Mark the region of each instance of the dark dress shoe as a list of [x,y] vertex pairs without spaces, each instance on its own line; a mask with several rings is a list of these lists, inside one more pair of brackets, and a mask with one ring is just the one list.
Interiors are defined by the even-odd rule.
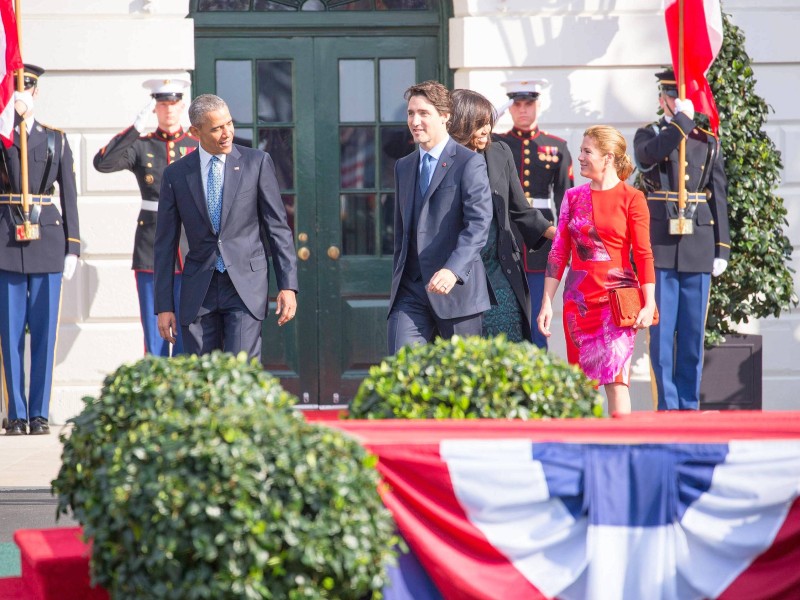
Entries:
[[45,435],[50,433],[50,429],[49,427],[48,420],[42,417],[34,417],[30,423],[30,435]]
[[23,435],[27,434],[27,424],[25,420],[21,419],[15,419],[8,422],[6,429],[6,435],[10,436]]

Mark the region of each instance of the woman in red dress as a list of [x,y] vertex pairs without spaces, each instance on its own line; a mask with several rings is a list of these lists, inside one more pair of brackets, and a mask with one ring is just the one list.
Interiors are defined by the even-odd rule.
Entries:
[[[655,280],[654,264],[649,235],[649,211],[643,194],[623,181],[634,171],[623,136],[614,127],[599,125],[585,130],[579,158],[580,174],[591,181],[567,191],[561,207],[555,240],[548,257],[542,307],[537,319],[539,330],[548,338],[553,314],[552,301],[566,266],[571,262],[563,293],[563,316],[569,362],[580,366],[586,375],[604,385],[609,405],[609,413],[630,413],[630,367],[637,330],[651,326],[656,305],[654,296]],[[645,303],[632,327],[619,328],[612,320],[608,294],[611,289],[641,285]],[[636,270],[631,263],[631,250]]]

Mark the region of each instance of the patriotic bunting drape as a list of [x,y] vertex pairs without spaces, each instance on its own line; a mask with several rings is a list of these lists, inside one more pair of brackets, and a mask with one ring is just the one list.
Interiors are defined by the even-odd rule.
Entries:
[[797,598],[800,582],[800,413],[698,414],[636,415],[620,419],[535,422],[346,422],[331,424],[354,435],[379,458],[379,468],[388,486],[383,496],[412,552],[392,571],[393,585],[385,591],[387,600],[476,600],[556,598],[566,600],[749,598]]

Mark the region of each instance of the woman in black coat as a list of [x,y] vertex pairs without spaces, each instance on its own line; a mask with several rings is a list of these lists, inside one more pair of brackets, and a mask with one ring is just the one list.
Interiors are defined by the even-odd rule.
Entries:
[[481,254],[496,302],[490,310],[484,313],[483,334],[490,337],[504,332],[510,341],[530,340],[531,319],[529,291],[520,253],[512,227],[516,228],[529,248],[537,249],[548,239],[552,239],[555,229],[539,210],[530,206],[522,189],[512,153],[504,142],[491,140],[491,131],[497,118],[493,105],[482,95],[469,90],[457,89],[452,92],[453,111],[448,131],[454,140],[475,151],[482,153],[486,160],[493,200],[493,218],[488,241]]

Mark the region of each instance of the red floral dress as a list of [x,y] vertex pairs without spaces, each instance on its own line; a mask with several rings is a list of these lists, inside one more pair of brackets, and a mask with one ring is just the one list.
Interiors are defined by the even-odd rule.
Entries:
[[[616,288],[656,282],[649,232],[649,211],[643,194],[623,181],[612,189],[601,191],[591,190],[588,184],[568,190],[562,202],[556,235],[548,259],[546,275],[560,280],[567,265],[571,263],[564,287],[563,298],[564,302],[563,315],[569,362],[580,366],[586,375],[602,384],[617,383],[629,385],[631,357],[633,353],[636,329],[617,327],[612,320],[607,290]],[[638,272],[638,281],[631,262],[631,249]]]

